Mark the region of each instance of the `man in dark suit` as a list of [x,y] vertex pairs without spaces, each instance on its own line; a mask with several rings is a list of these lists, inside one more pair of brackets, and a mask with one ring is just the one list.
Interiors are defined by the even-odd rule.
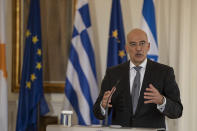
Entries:
[[[147,36],[145,32],[139,29],[133,29],[127,36],[127,43],[125,47],[128,54],[130,58],[130,61],[107,69],[105,76],[102,82],[101,90],[93,109],[95,116],[99,119],[105,119],[105,110],[107,103],[110,111],[113,110],[112,115],[112,124],[117,125],[128,127],[134,127],[157,128],[166,128],[165,121],[165,116],[173,119],[178,118],[182,116],[183,107],[181,102],[179,89],[175,79],[173,68],[147,59],[147,54],[150,48],[150,44],[148,41]],[[113,89],[116,84],[116,89],[112,97],[109,95],[115,90]],[[140,87],[136,88],[136,79],[138,79],[139,86]],[[135,68],[140,67],[138,72]],[[133,92],[138,92],[137,94]],[[108,103],[107,102],[108,98],[109,99]]]

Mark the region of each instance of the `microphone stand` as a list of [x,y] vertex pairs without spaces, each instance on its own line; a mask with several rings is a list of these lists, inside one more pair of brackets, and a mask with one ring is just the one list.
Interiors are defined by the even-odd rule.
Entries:
[[108,126],[108,114],[109,106],[108,108],[109,101],[116,90],[116,86],[119,84],[120,80],[118,80],[112,89],[111,92],[110,96],[108,97],[106,106],[105,111],[105,121],[104,126]]
[[105,121],[104,126],[108,126],[108,111],[109,107],[108,106],[109,98],[108,98],[106,107],[105,112]]
[[[107,100],[107,102],[105,110],[105,121],[104,126],[108,126],[108,114],[109,106],[108,108],[109,101],[114,93],[116,89],[115,85],[112,89],[112,91],[110,95]],[[116,83],[116,85],[117,85],[117,84]]]

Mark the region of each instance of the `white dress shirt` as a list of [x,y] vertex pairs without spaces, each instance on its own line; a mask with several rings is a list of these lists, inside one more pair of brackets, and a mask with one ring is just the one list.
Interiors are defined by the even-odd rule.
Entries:
[[[129,75],[130,79],[130,94],[132,94],[132,88],[134,80],[135,77],[137,72],[134,68],[135,67],[136,67],[132,62],[131,60],[130,63],[130,77]],[[141,90],[141,89],[144,76],[147,63],[147,59],[146,59],[138,66],[142,67],[140,70],[140,86],[139,95]]]

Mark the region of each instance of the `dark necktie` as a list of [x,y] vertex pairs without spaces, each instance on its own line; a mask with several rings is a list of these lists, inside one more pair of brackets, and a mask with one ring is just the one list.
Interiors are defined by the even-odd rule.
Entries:
[[143,67],[138,66],[133,68],[136,70],[136,75],[134,79],[132,90],[132,99],[133,109],[133,113],[134,115],[137,107],[139,97],[140,85],[140,69]]

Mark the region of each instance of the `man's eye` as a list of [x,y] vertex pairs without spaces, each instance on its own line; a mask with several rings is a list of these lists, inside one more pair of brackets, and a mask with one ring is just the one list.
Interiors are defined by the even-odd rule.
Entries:
[[141,45],[144,45],[145,43],[145,41],[140,42]]
[[130,45],[132,46],[136,46],[136,43],[135,42],[131,42]]

